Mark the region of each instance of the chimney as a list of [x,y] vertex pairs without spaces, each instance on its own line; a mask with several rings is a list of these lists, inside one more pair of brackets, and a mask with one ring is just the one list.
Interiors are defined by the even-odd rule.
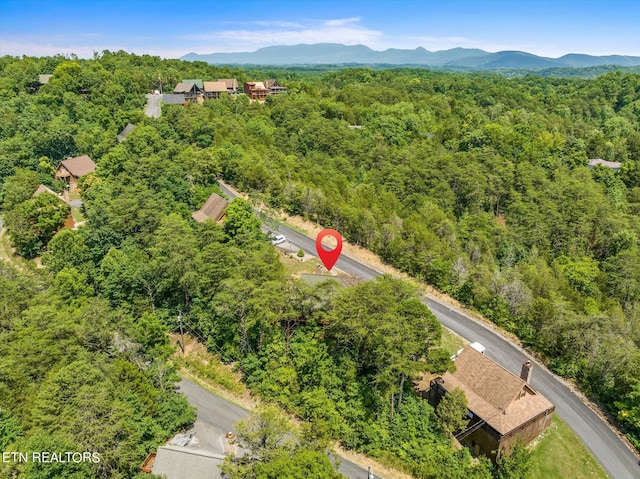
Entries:
[[528,384],[530,384],[531,376],[533,367],[531,362],[527,360],[522,365],[522,367],[520,377]]

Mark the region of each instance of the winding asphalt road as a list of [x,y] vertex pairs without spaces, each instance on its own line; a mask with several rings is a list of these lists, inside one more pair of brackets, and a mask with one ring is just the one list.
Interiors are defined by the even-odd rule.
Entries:
[[[640,466],[637,457],[611,429],[604,420],[582,402],[567,386],[551,373],[539,365],[533,370],[532,386],[543,394],[555,405],[557,413],[587,446],[612,479],[640,479]],[[478,341],[486,347],[486,355],[507,369],[519,375],[522,363],[527,360],[538,363],[495,331],[432,297],[424,297],[423,300],[442,324],[471,342]],[[382,274],[342,254],[336,265],[341,270],[365,280],[371,279]],[[285,235],[288,240],[302,248],[307,253],[315,255],[315,240],[281,224],[277,232]],[[229,188],[221,184],[222,190],[231,199],[237,196]]]
[[[223,439],[226,432],[235,430],[235,424],[249,415],[249,411],[212,393],[186,378],[182,378],[179,384],[181,390],[188,399],[190,404],[198,409],[196,427],[196,435],[202,443],[202,434],[207,434],[206,442],[215,445],[211,449],[224,453]],[[367,479],[367,471],[340,456],[339,472],[349,479]],[[215,443],[219,443],[221,447],[216,448]],[[382,479],[378,476],[373,476],[377,479]]]

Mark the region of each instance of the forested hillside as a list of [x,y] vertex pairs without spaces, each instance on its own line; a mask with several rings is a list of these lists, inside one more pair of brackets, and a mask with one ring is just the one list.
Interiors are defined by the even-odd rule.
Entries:
[[[175,327],[177,314],[225,360],[237,362],[254,391],[281,404],[313,424],[317,449],[332,438],[373,455],[386,456],[418,477],[490,477],[489,465],[472,463],[466,450],[455,452],[428,404],[415,398],[409,381],[420,371],[442,371],[450,362],[438,347],[439,325],[408,286],[389,277],[346,290],[314,289],[286,278],[274,250],[263,237],[246,201],[232,202],[225,226],[193,223],[189,215],[203,204],[220,177],[276,207],[338,229],[348,240],[377,252],[383,259],[478,310],[540,352],[554,370],[577,381],[586,393],[605,403],[640,446],[640,96],[640,75],[612,73],[590,80],[441,73],[421,70],[349,70],[319,74],[240,71],[105,51],[92,60],[0,58],[0,175],[3,215],[13,236],[34,239],[20,252],[29,257],[40,255],[45,266],[42,283],[30,289],[21,285],[21,275],[3,266],[2,281],[25,298],[4,305],[1,333],[5,349],[0,364],[0,405],[28,441],[55,426],[44,400],[59,390],[64,377],[94,378],[89,385],[119,398],[120,390],[98,386],[126,373],[133,384],[155,377],[152,369],[116,347],[116,338],[127,338],[156,358],[163,332]],[[265,104],[250,103],[244,94],[184,107],[165,105],[160,120],[143,117],[144,93],[153,89],[159,73],[170,86],[185,78],[263,79],[276,73],[290,94],[269,97]],[[77,231],[59,230],[61,222],[46,200],[30,197],[40,182],[59,192],[63,186],[53,181],[53,169],[66,155],[91,155],[99,168],[81,184],[87,224]],[[29,350],[38,373],[32,376],[7,362],[26,331],[38,330],[49,348],[65,347],[55,338],[68,338],[75,355],[47,353],[48,363],[37,359],[40,349]],[[620,173],[603,167],[586,168],[590,157],[622,162]],[[124,143],[117,144],[116,135],[129,121],[138,125]],[[50,83],[33,92],[33,82],[39,73],[54,73]],[[183,424],[176,419],[151,438],[149,444]],[[60,429],[65,441],[82,441],[72,430]],[[15,389],[24,398],[17,407],[10,399]],[[133,459],[118,471],[130,475]],[[102,338],[89,340],[82,327]],[[161,383],[149,386],[163,395]]]

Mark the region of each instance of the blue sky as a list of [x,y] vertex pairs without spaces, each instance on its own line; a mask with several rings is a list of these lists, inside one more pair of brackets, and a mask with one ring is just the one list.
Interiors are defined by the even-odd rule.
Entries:
[[285,0],[191,1],[139,0],[0,0],[0,55],[43,55],[74,53],[81,57],[91,57],[94,51],[122,49],[140,54],[147,53],[167,58],[177,58],[189,52],[204,53],[250,51],[269,45],[330,42],[366,45],[376,50],[423,47],[432,51],[457,47],[478,48],[493,52],[503,50],[521,50],[544,56],[557,57],[567,53],[640,55],[640,0],[368,0]]

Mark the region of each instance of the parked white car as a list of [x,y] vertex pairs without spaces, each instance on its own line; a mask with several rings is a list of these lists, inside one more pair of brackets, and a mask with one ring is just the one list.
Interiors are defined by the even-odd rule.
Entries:
[[275,236],[271,239],[271,243],[274,245],[278,245],[283,243],[287,241],[285,236],[281,234]]

